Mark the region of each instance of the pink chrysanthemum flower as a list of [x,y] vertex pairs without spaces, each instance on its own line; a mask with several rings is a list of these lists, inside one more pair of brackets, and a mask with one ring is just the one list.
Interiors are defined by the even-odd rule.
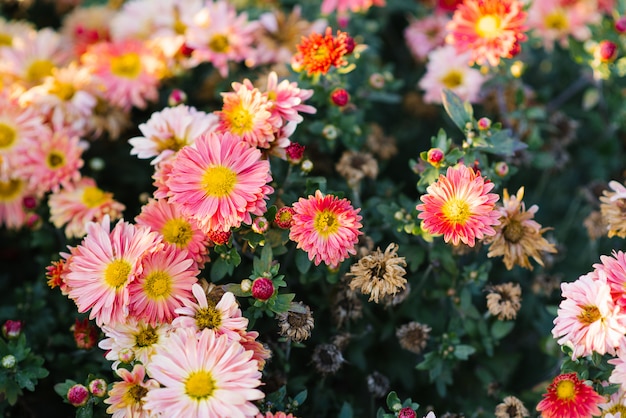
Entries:
[[216,1],[207,1],[204,8],[195,15],[193,23],[187,29],[187,46],[193,50],[191,60],[197,64],[204,62],[209,62],[218,70],[222,77],[226,77],[228,73],[228,63],[233,62],[241,62],[255,53],[252,47],[254,39],[253,33],[258,25],[248,22],[247,13],[238,14],[234,6],[226,0],[218,0]]
[[558,43],[563,47],[567,47],[570,35],[578,41],[584,41],[590,39],[592,35],[590,26],[599,23],[602,17],[595,2],[581,1],[544,0],[532,2],[528,11],[528,25],[542,42],[545,49],[550,51],[554,48],[554,44]]
[[172,327],[169,323],[151,324],[133,317],[129,317],[123,322],[101,326],[106,338],[100,341],[98,346],[106,352],[105,356],[107,360],[113,361],[112,368],[116,370],[121,362],[120,353],[129,351],[132,352],[134,361],[139,361],[147,367],[149,367],[151,359],[159,345],[163,343],[168,333],[171,331]]
[[271,358],[272,352],[267,348],[262,343],[257,340],[259,335],[258,331],[246,331],[241,329],[239,330],[240,338],[239,343],[248,351],[254,352],[252,358],[258,362],[258,369],[263,370],[267,360]]
[[112,388],[108,393],[108,397],[103,402],[109,405],[106,411],[107,414],[111,414],[113,418],[149,418],[153,415],[143,408],[145,395],[151,390],[159,387],[159,383],[153,379],[146,379],[146,373],[144,365],[138,364],[134,364],[132,371],[123,368],[119,368],[114,372],[123,380],[114,382]]
[[449,33],[446,38],[447,43],[454,45],[458,52],[471,51],[470,64],[476,63],[480,65],[486,64],[497,66],[501,58],[511,58],[519,52],[521,42],[527,40],[525,22],[526,14],[523,10],[523,3],[518,0],[466,0],[457,7],[451,20],[447,26]]
[[185,250],[189,253],[189,257],[195,260],[197,268],[202,268],[208,258],[207,252],[208,240],[206,234],[201,230],[196,219],[184,215],[177,206],[170,203],[165,199],[159,199],[157,200],[150,200],[147,204],[143,206],[140,214],[135,218],[135,222],[139,225],[145,225],[160,233],[166,246],[172,246],[180,250]]
[[281,411],[273,413],[268,411],[264,414],[258,413],[255,418],[294,418],[293,414],[289,413],[290,414],[286,414],[286,413]]
[[29,187],[29,183],[27,179],[15,176],[4,178],[0,176],[0,226],[4,226],[10,229],[19,229],[26,223],[26,212],[23,202],[25,197],[32,195],[32,191]]
[[322,0],[321,13],[326,15],[336,11],[339,16],[344,16],[351,12],[356,13],[365,12],[372,6],[384,7],[386,4],[386,0]]
[[437,13],[418,19],[411,17],[409,21],[409,25],[404,29],[404,38],[409,49],[415,58],[419,61],[423,61],[433,49],[443,46],[445,42],[446,30],[446,25],[449,21],[449,17],[445,14]]
[[494,205],[499,198],[498,194],[488,193],[495,185],[487,181],[471,168],[461,164],[454,167],[449,167],[445,175],[440,175],[437,181],[427,188],[427,193],[419,199],[424,203],[417,205],[416,209],[421,212],[417,217],[424,220],[423,224],[426,231],[432,234],[444,234],[444,242],[451,242],[456,246],[460,242],[473,247],[476,239],[481,239],[485,236],[493,236],[497,232],[491,227],[499,224],[499,212]]
[[109,217],[105,215],[101,223],[90,223],[86,225],[87,236],[77,248],[77,252],[68,261],[68,272],[66,278],[70,298],[74,300],[80,313],[90,310],[89,318],[94,319],[98,325],[106,324],[110,325],[124,321],[128,315],[129,292],[127,287],[141,272],[141,261],[147,253],[159,250],[162,246],[159,235],[144,226],[136,226],[120,220],[111,231]]
[[222,110],[216,113],[219,118],[219,132],[229,132],[253,147],[268,148],[274,139],[274,131],[280,127],[282,123],[280,118],[272,114],[272,104],[268,100],[267,96],[262,94],[256,87],[249,88],[244,84],[236,82],[231,84],[234,91],[221,93],[223,97],[223,105]]
[[616,351],[616,357],[608,360],[608,364],[610,364],[614,367],[608,380],[611,383],[620,385],[620,391],[626,391],[626,337],[623,337]]
[[103,41],[110,41],[110,23],[112,18],[116,15],[116,11],[112,8],[106,5],[99,6],[79,7],[74,9],[64,17],[60,31],[70,42],[74,49],[74,56],[79,57],[87,50],[90,45]]
[[0,48],[13,48],[16,39],[33,37],[36,32],[35,26],[31,23],[25,20],[6,20],[0,16]]
[[163,387],[149,391],[146,397],[145,408],[156,414],[167,416],[202,417],[235,417],[240,418],[252,416],[258,413],[258,408],[251,402],[263,398],[265,394],[256,388],[261,384],[261,374],[257,368],[257,362],[252,359],[252,351],[246,351],[238,342],[230,340],[226,335],[218,336],[210,330],[204,330],[199,334],[189,328],[176,329],[157,350],[148,371],[150,376],[158,381]]
[[547,393],[544,394],[536,409],[540,412],[543,418],[562,418],[566,417],[587,418],[601,414],[598,404],[604,402],[605,398],[600,395],[591,387],[577,377],[576,373],[559,374],[547,388]]
[[316,109],[312,106],[304,104],[305,101],[313,96],[313,90],[309,89],[300,89],[296,82],[291,82],[285,78],[279,84],[277,73],[273,71],[269,73],[267,80],[267,86],[264,92],[269,101],[272,114],[276,115],[287,121],[292,121],[298,123],[302,122],[303,118],[298,112],[312,114],[316,114]]
[[199,136],[216,130],[218,119],[216,115],[198,111],[196,108],[184,105],[164,109],[158,112],[153,113],[148,121],[139,125],[139,129],[143,135],[129,139],[128,142],[132,145],[131,154],[143,159],[156,157],[151,163],[156,164],[174,154],[187,145],[191,145]]
[[607,353],[614,355],[617,348],[626,331],[626,315],[620,312],[620,308],[613,303],[610,286],[598,276],[597,270],[580,277],[574,282],[561,284],[562,294],[564,300],[560,303],[552,334],[560,345],[566,344],[571,345],[573,349],[572,358],[590,355],[594,352],[603,355]]
[[449,89],[457,95],[463,100],[475,103],[479,100],[479,96],[482,85],[487,79],[479,70],[469,67],[467,63],[470,56],[470,52],[462,53],[458,53],[454,47],[448,45],[435,49],[429,53],[426,68],[426,72],[419,82],[419,87],[425,91],[423,99],[427,103],[442,103],[442,93],[444,89]]
[[191,288],[193,284],[197,283],[197,276],[199,272],[194,261],[186,250],[179,250],[172,246],[167,246],[161,251],[147,254],[142,261],[142,272],[135,281],[129,284],[129,314],[153,325],[158,323],[171,322],[176,315],[174,311],[192,298]]
[[102,82],[104,97],[112,104],[128,111],[134,106],[138,108],[145,108],[148,102],[152,102],[158,99],[158,88],[163,72],[163,61],[155,49],[140,41],[134,40],[126,40],[115,43],[111,42],[102,42],[92,45],[81,58],[81,62]]
[[43,194],[49,191],[58,192],[61,187],[70,187],[72,183],[81,179],[80,169],[83,165],[82,154],[86,146],[77,136],[69,135],[65,130],[58,130],[39,139],[38,143],[27,148],[20,160],[21,164],[17,171],[29,177],[32,188],[38,190],[39,194]]
[[616,305],[620,307],[620,309],[626,311],[626,254],[622,251],[613,251],[612,256],[603,255],[600,257],[601,263],[595,264],[593,266],[601,280],[606,280],[610,288],[611,297]]
[[90,222],[100,222],[107,214],[112,221],[119,219],[125,208],[123,204],[114,200],[112,193],[104,191],[97,187],[95,179],[84,177],[76,183],[51,194],[48,200],[48,204],[50,208],[50,221],[58,228],[65,226],[65,234],[67,238],[80,238],[86,234],[85,225]]
[[358,241],[358,237],[363,233],[359,229],[363,226],[360,222],[362,218],[359,214],[360,208],[354,209],[346,198],[340,199],[333,195],[323,195],[318,189],[314,196],[309,195],[307,199],[301,198],[293,204],[294,213],[289,238],[297,243],[297,247],[307,252],[310,260],[314,261],[315,265],[319,265],[322,261],[332,267],[336,267],[351,254],[356,254],[355,245]]
[[261,152],[228,133],[220,134],[210,133],[199,138],[193,145],[185,147],[179,152],[167,180],[170,202],[182,208],[183,212],[197,219],[205,232],[217,230],[226,231],[233,227],[238,227],[243,222],[251,224],[251,214],[262,215],[266,208],[266,196],[274,191],[268,184],[271,180],[269,162],[261,159]]
[[[622,415],[626,418],[626,393],[622,386],[616,392],[608,396],[608,400],[605,402],[598,405],[602,413],[602,418],[621,418]],[[609,383],[614,383],[609,380]]]
[[202,287],[198,284],[192,285],[192,291],[196,301],[188,300],[184,302],[184,306],[175,310],[178,317],[173,320],[172,325],[176,328],[190,328],[200,333],[205,329],[211,330],[218,335],[226,334],[230,340],[238,341],[241,337],[240,332],[245,330],[248,324],[247,318],[243,317],[236,300],[234,296],[231,292],[226,292],[217,304],[209,303],[206,295]]

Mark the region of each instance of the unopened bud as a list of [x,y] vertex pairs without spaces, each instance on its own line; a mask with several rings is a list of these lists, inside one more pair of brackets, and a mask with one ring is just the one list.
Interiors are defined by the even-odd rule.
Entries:
[[267,219],[265,217],[261,216],[254,219],[254,220],[251,227],[254,232],[258,234],[262,234],[266,232],[267,231],[269,226],[268,223]]
[[281,208],[277,211],[275,216],[274,221],[278,227],[282,229],[286,229],[290,228],[293,222],[293,215],[295,214],[295,210],[291,207],[286,206]]
[[104,397],[107,393],[107,384],[105,380],[100,378],[98,378],[89,382],[88,386],[89,390],[94,396],[99,397]]
[[432,148],[428,151],[427,156],[427,161],[432,165],[436,167],[438,167],[443,161],[444,157],[444,153],[441,149],[437,148]]
[[5,338],[10,340],[13,339],[17,339],[21,335],[22,329],[22,322],[18,320],[14,321],[15,320],[7,320],[2,326],[2,334]]
[[345,89],[341,88],[336,88],[331,94],[331,101],[336,105],[340,107],[344,106],[348,103],[350,99],[350,95],[349,94]]
[[618,49],[617,45],[613,42],[608,40],[602,40],[598,45],[595,52],[596,57],[602,62],[612,62],[617,57],[618,53]]
[[118,354],[118,358],[122,363],[129,364],[135,359],[134,351],[130,348],[125,347],[119,350]]
[[300,166],[303,173],[308,173],[312,171],[313,169],[313,163],[311,160],[305,159],[307,160],[302,161],[301,166]]
[[8,369],[14,368],[17,362],[15,356],[8,354],[3,357],[1,361],[2,367]]
[[67,394],[67,398],[70,404],[76,407],[82,406],[86,404],[88,400],[90,395],[88,389],[84,385],[80,384],[75,384],[68,390]]
[[240,286],[241,290],[245,293],[250,292],[250,291],[252,287],[252,281],[249,279],[244,279],[243,281],[242,279]]
[[253,297],[259,300],[264,301],[268,299],[273,295],[274,291],[274,286],[272,280],[268,278],[264,277],[260,277],[255,279],[252,285],[251,289]]
[[509,171],[509,167],[507,163],[502,161],[499,162],[494,165],[494,170],[498,176],[503,177],[507,175]]
[[183,91],[179,89],[173,89],[170,93],[168,97],[168,105],[173,107],[184,103],[187,101],[187,94]]
[[492,123],[490,119],[485,117],[482,117],[477,121],[477,125],[480,130],[486,130],[490,129]]

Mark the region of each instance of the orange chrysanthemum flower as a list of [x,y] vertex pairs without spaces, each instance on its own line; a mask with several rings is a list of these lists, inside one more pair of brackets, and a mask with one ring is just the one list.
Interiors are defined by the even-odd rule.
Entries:
[[343,57],[349,53],[353,45],[349,45],[351,39],[347,33],[338,30],[336,36],[333,36],[331,27],[327,27],[324,35],[315,32],[307,37],[302,37],[301,43],[297,47],[298,51],[293,58],[294,68],[302,69],[307,71],[307,75],[320,74],[326,74],[333,67],[342,67],[348,63]]
[[568,373],[557,376],[547,388],[547,393],[544,394],[542,401],[538,404],[536,409],[541,412],[542,418],[558,418],[565,417],[590,418],[601,414],[598,404],[605,401],[605,398],[600,395],[591,387],[587,385],[577,377],[576,373]]
[[526,18],[522,2],[518,0],[467,0],[457,7],[452,19],[447,26],[449,33],[446,39],[447,43],[454,45],[458,52],[472,51],[470,64],[476,63],[480,65],[487,63],[492,66],[497,66],[501,58],[511,58],[520,52],[520,43],[527,39],[525,22]]
[[481,239],[485,236],[493,236],[497,232],[491,227],[500,224],[498,211],[495,207],[495,202],[499,199],[499,195],[488,192],[494,187],[493,183],[487,181],[471,168],[464,165],[447,168],[446,176],[440,175],[438,180],[427,188],[427,193],[420,198],[423,203],[418,205],[416,209],[421,212],[417,217],[424,220],[423,224],[426,231],[432,235],[443,234],[445,243],[452,241],[453,245],[458,245],[460,241],[472,247],[475,245],[475,239]]

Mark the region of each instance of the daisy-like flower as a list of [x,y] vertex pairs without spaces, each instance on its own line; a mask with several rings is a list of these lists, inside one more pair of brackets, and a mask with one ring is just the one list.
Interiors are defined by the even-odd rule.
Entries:
[[171,333],[164,344],[157,349],[149,369],[149,375],[160,383],[163,387],[150,390],[146,396],[144,408],[155,414],[166,416],[203,417],[216,417],[220,416],[238,418],[248,417],[258,413],[258,408],[251,402],[263,398],[265,394],[256,388],[261,384],[261,374],[257,367],[257,362],[252,359],[252,352],[245,350],[241,344],[231,340],[225,335],[218,336],[212,330],[204,330],[198,333],[190,329],[180,328]]
[[309,195],[307,199],[301,198],[293,204],[294,214],[289,236],[291,240],[297,243],[297,247],[307,252],[309,259],[318,265],[322,262],[332,267],[336,267],[351,254],[356,254],[355,246],[358,241],[358,237],[363,233],[359,229],[363,226],[360,222],[362,218],[359,214],[360,208],[354,209],[347,199],[340,199],[333,195],[323,195],[320,190],[316,190],[315,195]]
[[145,395],[151,390],[159,387],[159,383],[153,379],[146,379],[146,371],[144,365],[140,364],[134,364],[132,371],[122,368],[118,368],[115,372],[122,380],[113,383],[112,389],[108,393],[108,397],[103,402],[109,405],[106,411],[107,414],[111,414],[113,418],[126,418],[130,417],[137,418],[148,418],[152,416],[149,411],[143,409]]
[[230,292],[225,292],[217,304],[209,303],[205,292],[199,284],[192,285],[192,291],[196,301],[190,300],[184,301],[184,306],[175,310],[178,315],[171,324],[176,328],[189,328],[200,333],[205,329],[213,330],[217,335],[226,334],[228,338],[235,341],[240,339],[240,330],[245,330],[248,324],[247,318],[243,317],[234,295]]
[[483,241],[490,245],[488,257],[503,256],[503,262],[509,271],[516,265],[532,270],[534,266],[530,264],[529,257],[533,258],[537,263],[543,266],[542,253],[557,253],[555,245],[548,242],[542,235],[548,228],[542,228],[533,218],[538,209],[538,205],[533,205],[527,211],[523,201],[524,187],[518,190],[517,195],[509,196],[507,189],[503,191],[502,206],[497,208],[500,212],[500,225],[496,226],[496,235],[487,238]]
[[252,359],[258,362],[258,370],[263,370],[267,360],[271,358],[272,354],[271,350],[267,348],[264,344],[258,341],[259,333],[256,331],[249,331],[239,330],[240,338],[239,343],[243,346],[245,350],[253,352]]
[[601,203],[600,208],[601,214],[603,219],[603,223],[607,225],[609,239],[610,237],[617,236],[621,238],[626,238],[626,220],[623,214],[626,212],[626,187],[617,181],[610,181],[609,184],[610,191],[604,190],[602,195],[599,199]]
[[491,315],[496,316],[498,320],[511,320],[516,318],[517,313],[521,307],[521,289],[520,284],[509,282],[493,286],[488,287],[487,303],[487,307]]
[[157,164],[162,160],[174,154],[187,145],[193,144],[197,138],[203,134],[216,131],[218,119],[216,115],[199,111],[195,108],[181,104],[175,107],[167,108],[152,114],[147,122],[139,124],[139,128],[143,136],[138,136],[127,140],[132,146],[131,155],[137,155],[139,159],[155,158],[150,164]]
[[492,236],[496,233],[492,226],[499,224],[499,213],[495,207],[495,203],[499,198],[498,194],[488,193],[494,187],[493,183],[487,181],[471,168],[461,164],[454,167],[449,167],[445,175],[440,175],[437,181],[427,188],[427,193],[419,199],[424,203],[417,205],[416,209],[421,212],[417,217],[424,220],[423,226],[427,232],[433,235],[444,234],[444,241],[458,245],[460,241],[472,248],[475,244],[475,239],[481,239],[485,236]]
[[398,245],[394,243],[390,243],[383,253],[379,248],[370,254],[363,257],[356,263],[351,266],[350,271],[347,276],[352,278],[349,284],[351,290],[359,289],[363,294],[370,295],[369,300],[378,303],[380,298],[395,294],[406,287],[405,271],[406,263],[405,258],[397,256]]
[[161,251],[148,254],[142,262],[142,273],[129,286],[129,314],[143,320],[152,325],[165,322],[170,323],[175,316],[175,309],[182,307],[185,302],[192,299],[191,286],[197,282],[197,276],[199,272],[194,261],[185,250],[179,251],[173,246],[167,246]]
[[23,202],[24,198],[32,194],[32,190],[29,187],[27,179],[17,176],[9,177],[5,180],[0,177],[0,226],[4,226],[10,229],[19,229],[26,223],[26,213]]
[[204,8],[195,14],[192,24],[186,30],[186,45],[193,50],[190,62],[197,64],[204,62],[211,63],[219,72],[222,77],[226,77],[228,73],[228,63],[233,62],[241,62],[250,56],[254,56],[252,45],[257,24],[248,21],[247,13],[238,14],[234,6],[226,0],[219,0],[215,1],[207,1]]
[[68,261],[66,283],[69,288],[69,296],[77,304],[79,313],[90,310],[89,318],[94,319],[99,326],[103,324],[111,325],[125,320],[128,314],[129,293],[128,284],[136,279],[141,270],[141,262],[145,254],[159,249],[163,246],[158,234],[143,226],[136,226],[120,220],[111,231],[109,218],[106,214],[101,224],[92,222],[86,225],[87,235]]
[[113,221],[119,219],[125,208],[123,204],[114,200],[112,193],[104,191],[98,188],[94,179],[87,177],[83,177],[78,182],[51,194],[48,200],[48,204],[50,208],[50,220],[57,229],[65,226],[65,234],[67,238],[82,238],[86,233],[85,225],[90,222],[100,222],[106,214]]
[[281,119],[273,115],[271,111],[272,107],[266,96],[261,93],[257,88],[249,88],[244,84],[233,82],[232,87],[234,92],[222,92],[223,102],[222,110],[216,113],[219,118],[219,132],[225,133],[227,132],[240,138],[246,143],[254,147],[269,148],[270,144],[275,138],[274,133],[282,124]]
[[347,33],[338,30],[336,36],[334,36],[330,27],[327,27],[323,35],[316,32],[311,33],[308,37],[302,37],[300,44],[297,45],[298,52],[292,57],[292,66],[298,70],[306,70],[308,76],[312,75],[327,74],[332,67],[341,68],[348,64],[344,57],[348,52],[348,41],[349,37]]
[[365,12],[372,6],[384,7],[386,4],[386,0],[322,0],[321,13],[326,15],[336,11],[338,15],[342,16],[350,12],[356,13]]
[[470,64],[476,63],[480,65],[488,64],[494,67],[498,65],[501,58],[511,58],[519,52],[521,43],[527,39],[525,22],[526,14],[523,10],[523,3],[518,0],[467,0],[457,6],[451,21],[446,25],[449,32],[446,38],[446,42],[454,46],[458,52],[471,51]]
[[110,23],[112,19],[116,14],[115,10],[107,5],[99,5],[101,6],[78,7],[74,9],[64,17],[60,31],[70,42],[74,49],[74,55],[79,58],[88,48],[91,45],[98,42],[110,40]]
[[614,304],[611,294],[611,289],[605,280],[601,279],[595,270],[570,283],[562,283],[561,288],[564,299],[560,304],[554,323],[552,334],[560,345],[569,344],[573,345],[572,359],[583,356],[591,355],[594,351],[602,355],[606,353],[613,355],[618,347],[626,332],[626,315],[620,312],[620,308]]
[[114,324],[101,326],[106,338],[100,341],[98,346],[107,352],[105,356],[107,360],[113,361],[112,368],[115,370],[121,362],[120,356],[120,352],[129,351],[133,353],[135,360],[140,362],[149,368],[150,361],[158,346],[164,342],[165,338],[173,327],[168,323],[164,323],[152,325],[142,320],[136,318],[130,317],[123,322],[119,322]]
[[399,327],[396,331],[396,336],[402,348],[417,354],[421,353],[424,348],[425,348],[430,336],[431,327],[427,325],[413,321]]
[[595,264],[593,266],[598,275],[601,280],[606,280],[611,290],[611,296],[616,305],[620,306],[622,310],[626,309],[626,253],[614,250],[611,256],[602,255],[600,258],[601,263]]
[[442,103],[442,93],[444,89],[449,89],[465,101],[476,102],[479,100],[479,96],[482,84],[486,81],[486,77],[479,70],[469,67],[467,63],[470,55],[470,52],[458,53],[453,46],[443,46],[430,52],[426,66],[426,72],[422,78],[418,81],[418,86],[425,91],[423,99],[426,103]]
[[597,405],[606,400],[591,387],[577,377],[576,373],[569,373],[556,376],[547,389],[547,393],[543,394],[543,398],[539,403],[536,408],[541,414],[542,418],[558,418],[567,417],[588,418],[599,415],[601,412]]
[[626,394],[622,386],[616,392],[610,395],[607,402],[598,405],[602,413],[602,418],[617,418],[626,417]]
[[31,23],[25,20],[5,20],[4,18],[0,18],[0,48],[13,47],[15,38],[27,38],[36,32],[35,26]]
[[149,226],[153,230],[159,232],[162,236],[166,246],[172,246],[180,250],[185,250],[189,253],[189,257],[194,260],[198,268],[202,268],[205,263],[208,259],[208,237],[201,229],[195,219],[182,214],[176,205],[171,204],[165,199],[151,200],[147,204],[142,207],[141,212],[135,219],[136,224]]
[[267,85],[264,93],[270,102],[272,114],[278,116],[287,122],[292,121],[298,123],[302,122],[303,118],[298,112],[312,114],[316,114],[316,109],[312,106],[304,104],[305,101],[312,97],[314,93],[312,89],[300,89],[296,82],[291,82],[285,78],[279,84],[277,72],[271,71],[267,78]]
[[409,24],[404,30],[404,39],[410,51],[417,61],[421,61],[425,60],[428,54],[433,50],[444,45],[446,32],[445,28],[450,18],[445,14],[437,13],[417,19],[411,16],[409,19]]
[[266,208],[265,196],[273,192],[273,188],[266,184],[271,181],[269,162],[261,159],[261,152],[245,143],[229,133],[220,134],[210,133],[199,138],[193,145],[185,147],[179,152],[167,180],[170,202],[182,208],[183,212],[199,220],[204,231],[216,230],[227,231],[232,227],[238,227],[243,222],[251,224],[251,214],[262,216]]
[[85,143],[81,142],[78,136],[74,136],[63,130],[58,130],[40,139],[37,144],[27,148],[20,159],[21,167],[16,170],[29,177],[32,188],[38,190],[39,194],[43,194],[49,191],[58,192],[61,187],[70,187],[72,183],[80,180],[81,174],[79,170],[83,166],[82,153],[85,147]]
[[104,97],[112,104],[128,111],[134,106],[138,108],[145,108],[148,102],[152,102],[158,99],[158,88],[163,72],[163,61],[156,50],[147,46],[144,42],[136,40],[127,40],[118,42],[100,42],[90,46],[80,60],[99,80],[102,84]]

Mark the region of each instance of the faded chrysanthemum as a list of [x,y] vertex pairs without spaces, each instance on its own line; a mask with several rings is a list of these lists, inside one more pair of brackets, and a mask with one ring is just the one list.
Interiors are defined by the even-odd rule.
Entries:
[[529,412],[521,401],[517,398],[513,396],[508,396],[503,399],[503,402],[497,405],[495,411],[495,418],[521,418],[529,416]]
[[369,393],[375,398],[381,398],[385,396],[389,391],[390,383],[389,378],[377,371],[375,371],[367,376],[367,385]]
[[395,294],[391,295],[386,295],[381,298],[381,303],[387,308],[393,307],[398,305],[405,301],[409,295],[411,290],[410,282],[407,282],[405,288],[401,290]]
[[520,284],[509,282],[493,286],[488,289],[490,293],[486,296],[487,302],[487,307],[491,315],[496,316],[498,320],[508,320],[515,319],[518,311],[521,307],[521,289]]
[[311,335],[311,331],[314,327],[314,320],[310,307],[300,302],[293,305],[288,311],[278,314],[278,324],[280,328],[279,334],[293,341],[300,342],[308,339]]
[[333,344],[318,344],[313,353],[312,360],[317,371],[324,375],[335,374],[341,367],[345,360],[340,350]]
[[611,191],[605,190],[603,191],[603,195],[599,198],[601,203],[600,208],[604,223],[607,225],[609,239],[610,237],[617,236],[621,238],[626,238],[626,187],[615,180],[608,183]]
[[593,242],[605,235],[607,230],[607,226],[604,222],[602,214],[600,211],[595,210],[590,212],[588,216],[583,220],[583,225],[587,231],[589,237]]
[[503,262],[509,271],[516,265],[532,270],[533,268],[529,260],[530,256],[543,267],[542,253],[557,253],[555,246],[547,241],[542,235],[548,228],[542,228],[533,218],[538,209],[538,205],[533,205],[527,211],[522,200],[525,188],[521,187],[515,195],[509,197],[508,190],[504,190],[503,195],[502,206],[497,208],[501,212],[500,225],[495,227],[496,235],[486,238],[485,242],[491,244],[487,257],[503,256]]
[[391,136],[386,136],[384,130],[379,124],[374,123],[370,125],[370,131],[367,136],[366,143],[371,152],[375,154],[383,160],[387,160],[394,156],[398,151],[395,138]]
[[425,348],[430,336],[431,327],[427,325],[414,321],[413,321],[399,327],[396,331],[396,335],[402,348],[412,352],[418,354]]
[[404,277],[406,264],[405,258],[397,256],[398,245],[394,243],[389,244],[384,253],[379,248],[369,255],[362,258],[356,263],[352,265],[350,271],[347,275],[352,277],[349,286],[351,290],[359,289],[364,294],[370,294],[369,301],[379,302],[379,299],[387,295],[395,295],[400,289],[404,289],[407,281]]
[[354,187],[359,184],[364,177],[368,177],[372,179],[376,178],[378,174],[378,164],[377,162],[370,153],[347,150],[343,153],[341,158],[335,167],[338,173],[344,178],[351,187]]
[[361,299],[357,296],[356,292],[350,289],[347,282],[345,275],[342,281],[332,298],[332,315],[337,328],[342,328],[344,324],[352,320],[356,320],[362,317],[363,305]]
[[550,296],[552,292],[560,288],[561,282],[563,281],[563,277],[559,274],[553,275],[542,273],[535,276],[531,285],[532,291],[536,294],[543,294],[546,296]]

